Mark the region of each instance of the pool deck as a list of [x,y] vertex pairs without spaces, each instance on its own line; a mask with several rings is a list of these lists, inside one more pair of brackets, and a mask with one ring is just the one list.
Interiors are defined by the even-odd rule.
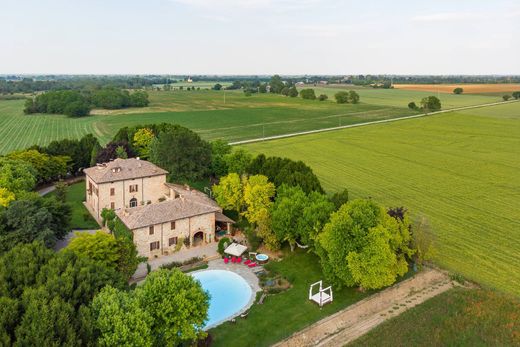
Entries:
[[206,269],[195,271],[193,273],[205,271],[210,270],[225,270],[233,272],[239,275],[246,280],[246,281],[250,286],[252,290],[252,294],[249,301],[246,306],[234,315],[212,325],[205,328],[205,330],[210,329],[216,326],[221,324],[225,321],[229,321],[249,310],[255,301],[257,292],[261,291],[258,276],[254,273],[252,268],[248,268],[245,264],[235,264],[231,263],[225,264],[223,259],[216,259],[208,262],[208,268]]

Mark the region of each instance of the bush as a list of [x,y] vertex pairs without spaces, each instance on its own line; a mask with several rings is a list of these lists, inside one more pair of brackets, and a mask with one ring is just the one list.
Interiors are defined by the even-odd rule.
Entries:
[[334,97],[335,97],[337,103],[340,104],[348,103],[349,99],[349,93],[345,91],[340,91],[342,92],[337,92]]
[[328,98],[329,97],[325,94],[320,94],[318,98],[319,101],[326,101]]
[[418,108],[418,107],[415,102],[411,101],[413,102],[411,102],[408,104],[408,108],[412,110],[417,110]]
[[518,100],[519,98],[520,100],[520,91],[516,91],[512,93],[512,97]]
[[226,246],[225,245],[225,244],[229,245],[231,242],[232,241],[228,238],[224,237],[225,238],[220,239],[218,243],[218,252],[219,254],[224,255],[224,251]]
[[300,91],[300,95],[303,99],[314,100],[316,99],[316,96],[314,90],[315,89],[303,89]]
[[455,94],[462,94],[463,92],[463,88],[458,87],[454,89],[453,92]]
[[511,99],[511,95],[503,95],[503,97],[502,97],[504,101],[509,101],[507,100]]

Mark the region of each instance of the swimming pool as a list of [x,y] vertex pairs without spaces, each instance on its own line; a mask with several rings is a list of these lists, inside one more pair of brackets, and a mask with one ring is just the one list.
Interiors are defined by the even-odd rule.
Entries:
[[233,272],[224,270],[208,270],[192,273],[191,275],[200,282],[203,289],[209,292],[210,296],[209,317],[208,321],[205,326],[205,329],[210,328],[224,321],[233,316],[245,307],[249,302],[253,294],[250,286],[243,277]]

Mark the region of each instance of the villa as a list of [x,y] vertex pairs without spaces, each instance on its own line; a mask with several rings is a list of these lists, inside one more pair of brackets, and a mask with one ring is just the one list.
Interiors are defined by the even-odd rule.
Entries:
[[101,213],[103,209],[113,209],[118,217],[133,234],[133,239],[140,256],[152,257],[170,254],[180,249],[183,244],[196,246],[200,244],[211,243],[215,241],[215,233],[219,230],[230,230],[231,224],[235,222],[224,215],[217,203],[205,194],[187,186],[167,183],[166,179],[167,171],[147,161],[136,158],[129,159],[117,159],[84,170],[86,177],[86,200],[85,205],[94,218],[101,224]]

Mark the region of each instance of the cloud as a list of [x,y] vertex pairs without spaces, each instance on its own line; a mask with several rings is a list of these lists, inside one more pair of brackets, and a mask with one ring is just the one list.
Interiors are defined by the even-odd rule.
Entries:
[[284,11],[309,8],[323,1],[324,0],[170,0],[173,2],[206,10],[217,11],[227,9],[255,10],[264,9],[278,11]]
[[445,13],[439,13],[424,15],[418,15],[412,18],[412,21],[419,22],[442,22],[451,21],[470,20],[481,19],[485,18],[483,14],[478,13],[466,12],[447,12]]

